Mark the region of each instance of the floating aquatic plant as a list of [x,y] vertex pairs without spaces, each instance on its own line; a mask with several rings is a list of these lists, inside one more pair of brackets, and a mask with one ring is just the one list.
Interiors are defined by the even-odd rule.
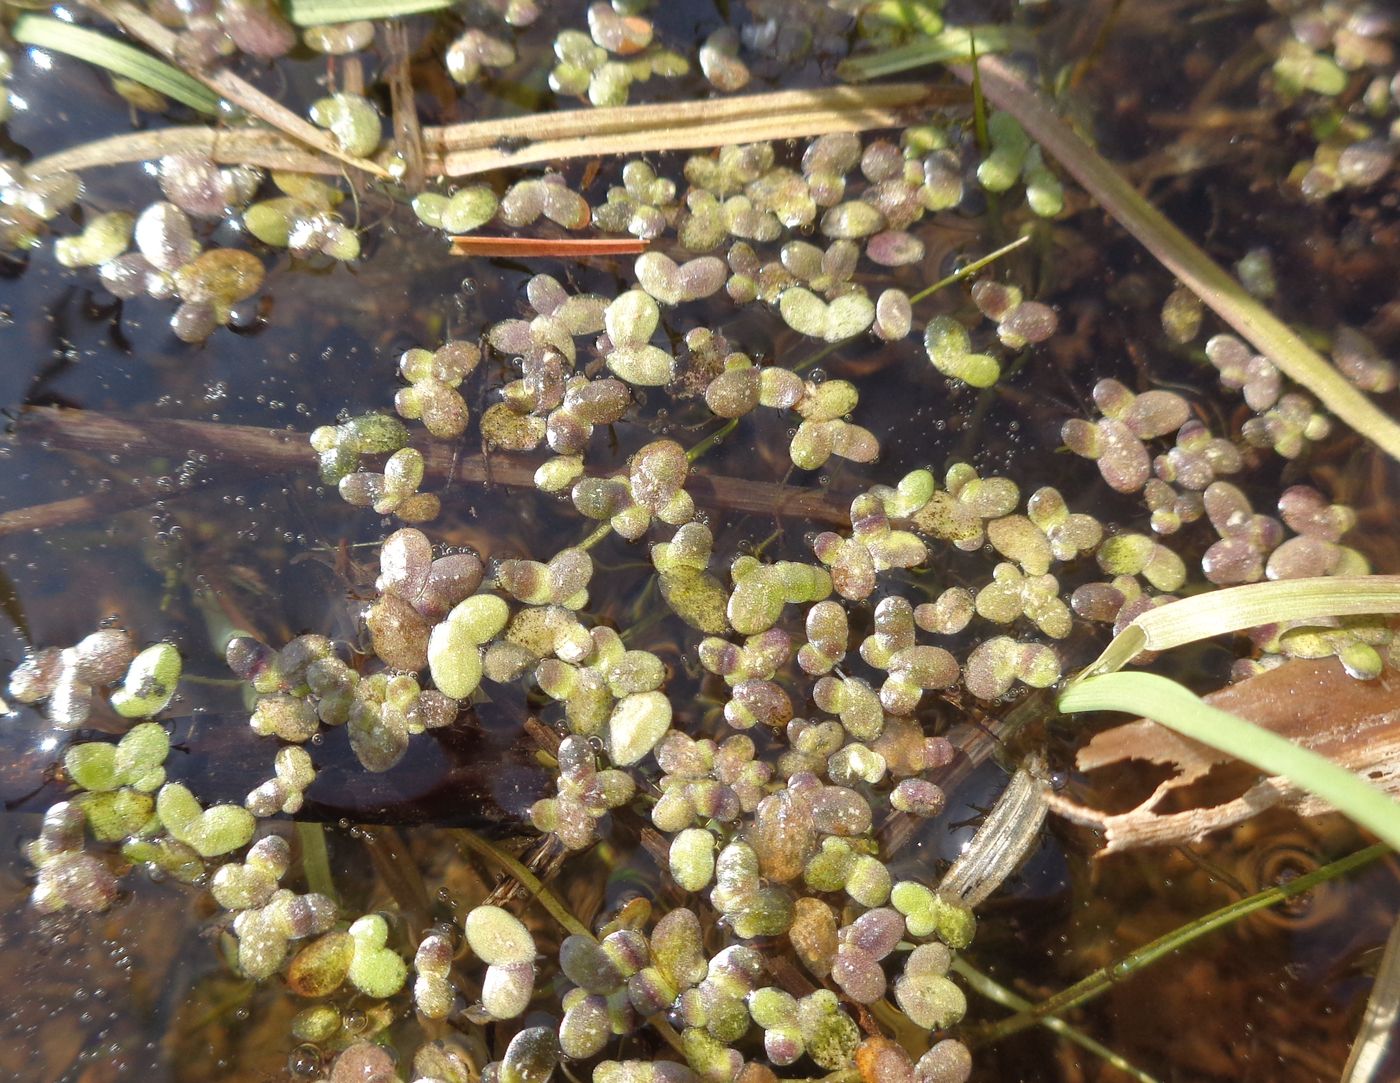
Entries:
[[[249,689],[248,721],[272,763],[240,805],[218,803],[164,772],[171,739],[160,722],[139,721],[118,739],[72,745],[62,757],[72,792],[28,847],[40,910],[100,911],[117,900],[117,867],[99,847],[112,843],[129,862],[207,886],[229,919],[236,969],[253,982],[284,975],[296,996],[325,999],[297,1014],[290,1033],[335,1055],[330,1080],[394,1078],[387,1027],[407,1005],[462,1032],[493,1025],[495,1062],[426,1041],[411,1062],[415,1078],[544,1083],[565,1059],[594,1059],[597,1083],[758,1082],[805,1059],[840,1078],[965,1081],[969,1050],[947,1032],[968,1008],[954,974],[977,925],[965,892],[895,870],[891,825],[939,818],[949,801],[936,776],[955,748],[930,730],[932,700],[993,711],[1025,689],[1055,686],[1084,638],[1117,631],[1133,654],[1171,647],[1174,597],[1228,585],[1329,575],[1340,592],[1366,561],[1343,540],[1357,516],[1319,490],[1295,485],[1270,509],[1235,481],[1268,449],[1294,459],[1327,434],[1328,420],[1276,362],[1227,334],[1208,339],[1203,358],[1257,416],[1216,434],[1189,392],[1104,378],[1093,386],[1094,417],[1057,415],[1063,443],[1124,500],[1116,524],[1090,499],[1022,486],[975,454],[859,488],[849,466],[875,464],[885,438],[862,404],[863,382],[814,371],[827,346],[876,344],[913,386],[933,365],[949,395],[995,402],[1024,362],[1049,361],[1061,319],[1020,266],[966,283],[1065,210],[1064,192],[1046,155],[1011,111],[994,110],[985,123],[941,112],[887,138],[833,130],[793,148],[731,136],[689,159],[605,160],[592,175],[510,168],[464,187],[397,191],[424,225],[459,235],[487,226],[541,236],[492,238],[520,258],[544,254],[560,230],[640,237],[612,295],[581,292],[577,267],[529,276],[519,305],[398,355],[394,412],[426,430],[418,445],[388,412],[341,418],[310,435],[321,478],[352,505],[417,524],[450,513],[439,537],[405,527],[381,540],[375,583],[354,584],[356,615],[335,639],[307,632],[276,649],[244,634],[228,641],[227,663]],[[468,849],[506,869],[567,931],[558,943],[509,885],[458,909],[453,922],[421,919],[433,902],[382,913],[343,909],[325,890],[298,891],[296,857],[316,886],[316,848],[299,829],[300,854],[266,820],[301,814],[316,792],[322,739],[337,726],[365,771],[391,772],[425,731],[475,725],[498,692],[529,703],[533,757],[550,782],[511,811],[545,863],[638,834],[656,859],[656,892],[580,921],[529,865],[474,835]],[[177,298],[176,334],[200,342],[259,292],[278,247],[322,270],[362,252],[342,186],[291,168],[273,171],[271,198],[257,199],[262,172],[182,152],[153,168],[164,199],[136,212],[83,205],[82,227],[54,244],[60,265],[92,268],[115,296]],[[181,677],[180,653],[168,643],[145,650],[110,628],[65,650],[39,649],[10,675],[11,698],[45,706],[55,729],[81,729],[95,710],[146,721],[168,709]],[[707,505],[714,479],[697,463],[730,432],[747,439],[777,421],[793,469],[836,479],[829,514],[798,555],[735,539]],[[361,21],[437,5],[298,2],[286,10],[251,3],[168,13],[202,63],[234,48],[253,57],[281,56],[301,40],[327,57],[353,57],[388,28]],[[660,43],[644,2],[589,6],[586,26],[559,29],[549,83],[555,94],[615,106],[651,76],[682,76],[691,62]],[[467,551],[452,533],[459,494],[439,484],[445,448],[522,474],[591,533]],[[1253,666],[1335,654],[1357,677],[1374,677],[1395,653],[1389,629],[1359,609],[1324,627],[1287,612],[1243,642]],[[699,70],[718,91],[736,92],[773,57],[806,56],[825,28],[783,28],[758,14],[741,32],[724,26],[697,49]],[[986,192],[1022,239],[923,289],[938,250],[928,214],[977,209]],[[443,63],[461,90],[531,55],[508,30],[541,14],[531,2],[500,0],[490,29],[454,26]],[[933,4],[870,4],[852,22],[861,36],[916,56],[964,54],[972,41]],[[75,177],[12,167],[0,189],[6,242],[31,247],[81,193]],[[375,99],[341,80],[306,111],[341,158],[368,159],[386,137]],[[593,555],[607,538],[688,630],[666,641],[596,608],[624,562]],[[1362,333],[1342,326],[1330,338],[1339,371],[1369,393],[1394,387],[1393,366]],[[1283,50],[1273,72],[1286,94],[1337,96],[1336,73],[1319,46]],[[1160,320],[1175,344],[1193,343],[1203,319],[1190,283],[1172,293]],[[1384,176],[1383,149],[1358,141],[1337,154],[1337,176],[1360,187]],[[870,1031],[936,1031],[927,1052]],[[620,1048],[649,1055],[664,1043],[683,1060],[606,1060]],[[1189,561],[1182,534],[1209,535]],[[232,248],[226,216],[248,234]]]

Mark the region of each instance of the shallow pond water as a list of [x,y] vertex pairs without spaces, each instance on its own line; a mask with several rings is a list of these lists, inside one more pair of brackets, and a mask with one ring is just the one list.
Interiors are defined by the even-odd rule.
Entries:
[[[306,435],[317,426],[391,407],[403,350],[481,338],[489,324],[526,315],[530,276],[552,274],[572,292],[615,296],[635,284],[632,257],[461,258],[415,216],[402,189],[355,178],[348,220],[364,228],[359,260],[301,259],[243,236],[234,217],[200,226],[207,241],[253,249],[267,268],[262,289],[201,344],[171,334],[171,300],[114,298],[92,270],[61,267],[50,244],[0,258],[0,395],[12,432],[0,450],[0,513],[87,497],[41,530],[0,518],[0,658],[7,673],[31,648],[71,645],[105,622],[180,648],[185,678],[161,720],[172,735],[167,771],[207,802],[238,802],[270,773],[272,747],[249,731],[250,698],[222,657],[231,631],[277,646],[310,631],[350,644],[369,663],[360,614],[375,595],[379,543],[401,523],[346,504],[318,478]],[[855,420],[879,437],[879,458],[798,470],[787,451],[799,418],[790,411],[756,410],[696,460],[694,492],[722,570],[736,554],[810,562],[815,533],[848,526],[850,501],[870,486],[960,462],[1016,480],[1022,494],[1054,484],[1072,508],[1145,531],[1142,499],[1110,489],[1090,462],[1063,450],[1062,423],[1093,412],[1090,390],[1100,378],[1181,391],[1216,431],[1236,431],[1250,413],[1204,360],[1205,332],[1182,344],[1163,335],[1160,308],[1176,283],[1070,184],[1064,212],[1027,228],[1033,241],[990,268],[1057,310],[1059,331],[1044,345],[1007,352],[1004,378],[987,392],[947,378],[928,363],[921,324],[941,314],[974,315],[964,282],[922,304],[914,335],[886,344],[867,334],[830,348],[787,327],[770,306],[715,298],[667,312],[662,333],[676,353],[693,328],[713,330],[758,361],[857,386]],[[1305,202],[1285,177],[1313,148],[1306,109],[1271,98],[1259,75],[1283,18],[1267,6],[1154,3],[945,5],[950,21],[1008,21],[1065,89],[1063,104],[1134,181],[1222,264],[1267,249],[1278,281],[1272,307],[1322,342],[1341,324],[1362,326],[1390,357],[1400,345],[1396,176],[1329,201]],[[11,702],[0,740],[0,1075],[33,1081],[321,1079],[339,1046],[294,1039],[291,1019],[306,1005],[277,978],[258,986],[239,976],[228,919],[203,888],[130,870],[106,913],[39,915],[28,905],[35,874],[24,854],[46,810],[72,790],[61,766],[68,741],[37,708]],[[1395,862],[1387,860],[1236,924],[1138,973],[1071,1017],[1079,1029],[1157,1080],[1335,1080],[1400,899]],[[388,912],[406,959],[426,930],[460,921],[500,880],[453,832],[464,827],[514,853],[531,852],[530,805],[554,793],[554,773],[526,719],[560,722],[560,711],[529,678],[488,685],[451,726],[415,736],[390,771],[365,773],[342,726],[309,744],[318,774],[297,817],[322,837],[343,916]],[[1367,839],[1343,820],[1274,812],[1195,844],[1095,858],[1096,837],[1054,816],[1021,869],[982,908],[967,962],[1033,1002],[1200,915],[1358,849]],[[946,788],[948,805],[886,856],[895,879],[933,879],[962,850],[1025,748],[1043,747],[1065,793],[1127,809],[1163,776],[1146,771],[1084,777],[1072,767],[1080,733],[1053,717],[1048,694],[1022,689],[995,702],[926,692],[915,716],[924,733],[949,736],[960,755],[928,776]],[[551,3],[534,26],[505,31],[484,4],[406,20],[418,114],[432,126],[585,105],[547,90],[548,55],[558,29],[586,27],[586,3]],[[471,548],[488,560],[544,559],[592,531],[568,500],[518,483],[545,455],[483,449],[477,421],[520,373],[518,359],[490,349],[461,389],[474,422],[448,449],[453,477],[430,480],[444,510],[425,530],[441,551]],[[680,727],[722,740],[727,688],[695,660],[699,634],[664,605],[646,545],[609,536],[594,547],[587,614],[662,661]],[[16,50],[4,153],[26,160],[110,135],[194,120],[188,112],[136,113],[98,69],[52,52]],[[751,92],[829,85],[855,38],[850,4],[686,0],[650,8],[657,41],[688,56],[720,26],[811,28],[807,50],[750,50]],[[1239,485],[1267,513],[1283,487],[1306,482],[1358,511],[1348,542],[1379,572],[1400,573],[1393,518],[1396,464],[1339,425],[1298,460],[1264,456]],[[641,897],[660,913],[683,902],[645,815],[609,817],[601,844],[546,865],[553,890],[590,927]],[[1016,201],[972,189],[968,198],[917,223],[924,258],[897,269],[861,263],[855,282],[914,293],[1012,239],[1027,217]],[[638,388],[627,418],[592,435],[587,470],[606,477],[657,437],[691,448],[722,428],[693,388]],[[974,1080],[1119,1080],[1123,1069],[1034,1027],[975,1052]],[[330,85],[383,87],[384,30],[363,64],[298,50],[276,62],[239,61],[243,75],[301,112]],[[401,996],[383,1032],[406,1060],[423,1039],[457,1040],[482,1062],[501,1056],[515,1026],[419,1019]],[[86,170],[83,203],[54,222],[54,233],[76,234],[87,216],[160,198],[151,170],[133,164]],[[988,581],[996,552],[943,547],[899,582],[914,603]],[[519,58],[461,89],[442,76],[440,55],[466,24],[509,34]],[[1218,643],[1164,657],[1158,668],[1203,693],[1223,685],[1247,645]],[[560,162],[560,173],[594,205],[620,180],[616,157]],[[699,71],[634,86],[634,103],[713,96]],[[1085,621],[1058,648],[1066,674],[1092,660],[1107,636]],[[340,1045],[375,1026],[371,999],[342,989]],[[519,898],[543,958],[554,956],[562,933]],[[60,408],[133,421],[142,446],[84,422]],[[550,1024],[565,982],[555,974],[523,1021]],[[1177,539],[1194,572],[1214,535],[1196,522]],[[854,645],[871,632],[876,596],[849,606]],[[1018,704],[1036,720],[1007,748],[996,734]],[[1007,1011],[970,991],[968,1026],[1000,1019]],[[756,758],[777,760],[788,739],[759,725]],[[83,738],[117,735],[128,723],[99,709]],[[679,177],[688,152],[647,155],[658,175]],[[961,659],[990,629],[940,639]],[[1065,574],[1064,589],[1102,576],[1087,558]],[[622,1056],[651,1057],[659,1042],[624,1038]],[[778,143],[778,162],[799,163],[806,140]],[[792,683],[798,715],[817,714],[806,685]],[[234,441],[232,425],[261,429],[256,448]],[[306,842],[285,816],[270,830]],[[779,1076],[822,1075],[806,1060]],[[275,431],[296,435],[275,455]]]

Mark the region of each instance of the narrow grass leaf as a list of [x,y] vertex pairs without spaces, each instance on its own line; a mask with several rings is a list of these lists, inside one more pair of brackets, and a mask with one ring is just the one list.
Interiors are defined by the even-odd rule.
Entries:
[[838,76],[849,81],[860,81],[896,73],[920,66],[958,61],[967,62],[974,54],[974,38],[976,55],[1006,51],[1020,39],[1010,28],[994,25],[983,25],[974,27],[952,26],[935,35],[922,37],[905,45],[878,53],[847,60],[838,65]]
[[1096,676],[1068,686],[1059,696],[1058,705],[1062,712],[1118,711],[1146,717],[1193,740],[1206,744],[1272,775],[1279,776],[1321,798],[1396,849],[1400,849],[1400,806],[1381,790],[1324,757],[1227,712],[1207,704],[1184,687],[1167,678],[1148,673],[1112,673]]
[[[1317,886],[1364,867],[1388,855],[1389,851],[1382,845],[1375,845],[1338,859],[1313,871],[1267,888],[1255,894],[1236,901],[1177,928],[1093,972],[1071,986],[1027,1008],[1017,1007],[1017,1014],[1002,1020],[965,1031],[964,1038],[972,1048],[989,1045],[1036,1024],[1045,1022],[1095,999],[1111,989],[1119,988],[1126,979],[1214,931],[1228,926],[1249,915],[1303,894]],[[951,968],[973,982],[964,959],[956,957]]]
[[[1034,1021],[1061,1037],[1073,1042],[1141,1083],[1158,1083],[1154,1077],[1137,1068],[1116,1052],[1093,1039],[1056,1016],[1042,1016]],[[1002,1006],[1023,1014],[1033,1010],[1035,1005],[971,965],[962,955],[954,956],[951,970],[960,976],[978,993]]]
[[214,114],[218,111],[219,98],[197,81],[156,57],[100,33],[47,17],[24,14],[15,23],[13,33],[15,40],[20,43],[65,54],[103,68],[115,74],[132,80],[203,113]]
[[1311,621],[1324,618],[1400,612],[1400,575],[1372,575],[1349,577],[1315,577],[1251,584],[1211,591],[1163,605],[1138,616],[1111,641],[1099,658],[1076,677],[1076,681],[1119,670],[1141,651],[1168,649],[1219,635],[1277,622]]
[[[1029,135],[1165,267],[1292,380],[1310,391],[1326,409],[1395,458],[1400,460],[1400,424],[1386,414],[1245,289],[1139,193],[1108,161],[1096,152],[1005,64],[995,57],[983,57],[977,65],[982,90],[991,103],[1015,117]],[[960,78],[971,81],[972,71],[966,64],[955,69]],[[985,51],[979,30],[978,50]]]
[[290,20],[297,26],[310,26],[413,15],[441,10],[452,6],[453,0],[288,0],[285,9]]

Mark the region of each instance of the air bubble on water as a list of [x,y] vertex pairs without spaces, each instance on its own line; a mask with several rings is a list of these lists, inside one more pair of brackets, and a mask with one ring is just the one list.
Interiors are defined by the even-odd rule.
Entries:
[[319,1050],[314,1046],[307,1043],[298,1047],[289,1055],[287,1065],[289,1073],[295,1076],[311,1076],[319,1073],[322,1067],[322,1060]]

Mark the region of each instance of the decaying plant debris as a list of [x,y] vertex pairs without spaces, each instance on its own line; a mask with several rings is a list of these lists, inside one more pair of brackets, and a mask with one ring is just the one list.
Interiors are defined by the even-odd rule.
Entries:
[[[1059,793],[1048,796],[1052,808],[1069,819],[1103,831],[1105,853],[1144,846],[1190,843],[1276,806],[1292,807],[1305,816],[1325,814],[1330,806],[1274,777],[1253,782],[1243,793],[1218,804],[1175,811],[1159,811],[1176,794],[1200,783],[1215,769],[1230,762],[1228,757],[1177,735],[1150,721],[1140,720],[1097,733],[1076,755],[1076,767],[1085,772],[1131,761],[1172,766],[1175,772],[1130,811],[1110,814],[1098,811]],[[1323,754],[1396,794],[1396,728],[1400,720],[1400,688],[1389,673],[1369,682],[1352,681],[1334,660],[1313,661],[1298,659],[1208,695],[1206,700]]]

